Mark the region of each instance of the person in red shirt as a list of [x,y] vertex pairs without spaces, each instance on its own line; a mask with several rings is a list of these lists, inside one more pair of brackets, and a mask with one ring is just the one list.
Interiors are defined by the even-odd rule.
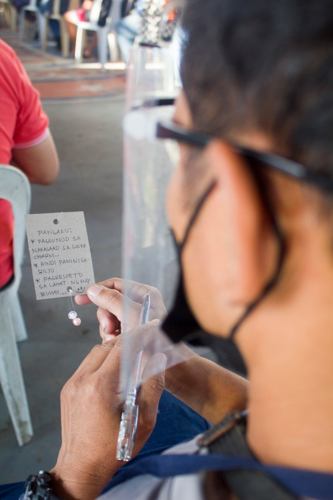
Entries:
[[[46,185],[53,183],[58,176],[59,164],[57,153],[51,134],[48,128],[49,120],[42,108],[38,91],[34,89],[26,72],[13,50],[4,42],[0,39],[0,164],[16,166],[26,174],[30,182]],[[13,227],[14,221],[11,206],[8,201],[0,199],[0,290],[6,286],[13,276]]]

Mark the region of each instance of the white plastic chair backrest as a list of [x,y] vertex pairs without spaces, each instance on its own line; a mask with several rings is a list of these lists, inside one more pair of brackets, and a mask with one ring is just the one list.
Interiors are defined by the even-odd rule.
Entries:
[[110,9],[108,16],[110,19],[110,29],[115,29],[116,25],[121,18],[121,6],[122,0],[113,0]]
[[89,20],[89,22],[96,23],[98,22],[100,14],[102,4],[102,0],[94,0],[93,3],[90,13]]
[[19,284],[21,276],[21,266],[24,252],[25,236],[25,214],[30,212],[31,194],[31,188],[28,179],[24,173],[15,167],[4,165],[0,165],[0,198],[8,200],[11,203],[14,216],[14,269],[15,281]]
[[53,9],[52,14],[55,15],[60,15],[60,0],[54,0],[53,5]]

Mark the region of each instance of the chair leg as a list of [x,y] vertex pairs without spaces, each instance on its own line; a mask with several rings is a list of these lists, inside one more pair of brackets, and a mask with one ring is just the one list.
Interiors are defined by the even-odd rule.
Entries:
[[115,31],[111,31],[107,36],[109,49],[110,55],[110,61],[115,62],[119,60],[119,51],[117,41],[116,33]]
[[98,52],[99,60],[102,66],[101,69],[104,73],[105,69],[105,63],[107,62],[108,48],[107,33],[107,29],[106,27],[103,27],[99,28],[97,33],[98,39]]
[[10,305],[11,317],[12,321],[13,329],[15,336],[17,342],[25,340],[28,338],[24,319],[19,298],[16,293],[12,299],[11,298]]
[[12,323],[9,311],[8,304],[4,304],[2,299],[1,307],[0,326],[0,379],[2,388],[11,418],[14,428],[18,443],[21,446],[31,440],[33,433],[29,411],[19,357]]
[[77,32],[75,46],[75,60],[78,64],[82,62],[83,51],[84,39],[84,30],[82,27],[78,26],[77,28]]
[[46,21],[46,17],[39,11],[38,10],[37,15],[38,32],[39,38],[39,42],[43,48],[44,39],[45,37]]
[[44,16],[45,21],[44,26],[44,32],[42,40],[42,49],[45,53],[47,50],[48,32],[49,24],[49,18],[46,16]]
[[8,2],[4,3],[0,2],[0,13],[4,20],[7,26],[11,26],[11,19],[10,4],[6,3]]
[[24,32],[25,16],[25,11],[24,7],[23,7],[20,14],[20,18],[19,35],[19,40],[22,41],[24,36]]
[[70,42],[66,24],[65,20],[62,16],[59,22],[60,22],[60,26],[61,46],[62,56],[64,57],[68,57],[69,53],[69,46]]
[[10,27],[12,32],[16,32],[17,28],[17,12],[16,8],[11,5],[10,6],[10,17],[11,15]]
[[2,4],[2,2],[0,2],[1,6],[0,7],[0,13],[4,20],[7,26],[10,26],[10,20],[11,22],[10,13],[9,4],[7,3]]

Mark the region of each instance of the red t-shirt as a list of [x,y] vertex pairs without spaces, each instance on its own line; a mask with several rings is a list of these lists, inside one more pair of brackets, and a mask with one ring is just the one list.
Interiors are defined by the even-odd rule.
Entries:
[[[9,165],[12,155],[12,149],[29,147],[37,144],[46,138],[48,134],[48,118],[42,109],[38,92],[33,87],[27,74],[15,53],[4,41],[0,40],[0,164]],[[12,253],[13,243],[13,217],[10,202],[0,199],[0,287],[4,285],[11,277],[13,273],[13,257]]]

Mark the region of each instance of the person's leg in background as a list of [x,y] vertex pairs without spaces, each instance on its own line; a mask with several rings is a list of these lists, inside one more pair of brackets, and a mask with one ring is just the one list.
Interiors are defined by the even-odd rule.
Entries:
[[117,23],[116,28],[117,39],[122,58],[127,65],[129,61],[130,51],[133,45],[135,39],[138,33],[141,21],[141,16],[135,12],[127,16],[122,19]]
[[[53,36],[57,44],[57,47],[60,51],[60,28],[59,23],[58,21],[54,19],[50,19],[49,24],[53,34]],[[42,0],[42,1],[38,7],[41,14],[49,13],[49,5],[50,1],[48,0]],[[42,43],[42,40],[39,41]]]
[[[74,56],[76,37],[77,29],[77,25],[81,22],[85,22],[89,20],[89,12],[91,9],[93,3],[92,0],[85,0],[83,3],[81,8],[76,9],[65,12],[64,17],[66,24],[70,41],[70,55]],[[85,49],[83,53],[84,57],[90,57],[93,51],[97,44],[97,34],[98,33],[94,32],[89,43]]]
[[70,41],[70,55],[74,55],[76,37],[77,27],[79,20],[78,10],[84,10],[82,9],[73,9],[75,10],[70,10],[66,12],[65,13],[63,17],[64,17]]

